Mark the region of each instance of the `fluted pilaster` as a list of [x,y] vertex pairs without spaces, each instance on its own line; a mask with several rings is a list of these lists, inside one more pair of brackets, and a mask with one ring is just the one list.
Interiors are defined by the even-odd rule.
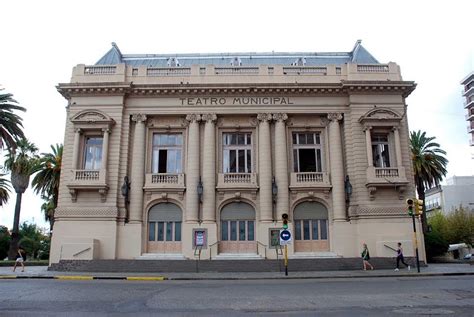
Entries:
[[273,114],[273,119],[276,121],[275,126],[275,178],[278,189],[276,209],[277,218],[280,219],[283,213],[289,213],[289,194],[288,171],[287,139],[286,134],[286,126],[285,122],[288,118],[287,114],[283,113]]
[[82,130],[80,129],[75,129],[74,140],[73,156],[72,169],[78,169],[79,152],[80,140],[80,136],[82,132]]
[[132,119],[135,123],[135,129],[134,133],[131,175],[130,205],[130,222],[141,222],[143,218],[143,189],[144,183],[145,161],[145,139],[146,129],[145,122],[147,118],[145,114],[133,114]]
[[402,161],[401,147],[400,140],[399,131],[398,127],[395,127],[391,130],[393,130],[395,142],[395,148],[397,164],[397,167],[401,167],[403,166]]
[[259,183],[260,189],[259,193],[260,197],[260,221],[272,221],[272,174],[271,151],[270,127],[269,122],[272,118],[271,114],[264,113],[258,114],[257,119],[260,121],[259,126]]
[[201,115],[197,114],[191,114],[186,116],[186,120],[189,121],[188,134],[187,170],[186,171],[186,208],[185,217],[186,221],[198,221],[199,211],[199,205],[197,189],[199,178],[199,122],[201,119]]
[[330,121],[329,126],[329,151],[331,163],[331,177],[332,187],[333,209],[333,218],[335,221],[340,220],[345,220],[346,217],[345,212],[345,203],[344,180],[344,168],[343,161],[342,142],[339,122],[342,118],[342,113],[331,113],[327,115]]
[[216,186],[215,173],[216,169],[215,154],[215,122],[218,117],[214,114],[202,114],[202,120],[205,121],[204,136],[203,172],[203,179],[202,177],[203,185],[203,222],[216,222],[215,201],[216,197],[215,190]]
[[103,146],[102,155],[101,170],[107,170],[108,158],[109,145],[109,141],[110,129],[106,128],[101,130],[103,131]]
[[372,150],[371,131],[371,127],[367,127],[365,128],[366,144],[366,148],[368,164],[368,167],[373,167],[373,155]]

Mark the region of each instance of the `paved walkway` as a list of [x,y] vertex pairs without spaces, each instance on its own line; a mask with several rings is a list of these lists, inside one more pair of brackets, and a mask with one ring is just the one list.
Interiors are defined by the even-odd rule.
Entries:
[[406,268],[399,271],[389,270],[381,270],[365,271],[361,270],[351,271],[323,271],[291,272],[291,266],[287,277],[284,272],[232,272],[220,273],[216,272],[194,273],[134,273],[130,272],[118,273],[109,273],[99,272],[95,273],[87,272],[64,272],[48,271],[46,266],[34,266],[26,267],[25,272],[21,272],[21,267],[12,273],[12,267],[0,267],[0,279],[29,278],[72,279],[116,279],[139,280],[235,280],[258,279],[311,279],[334,278],[387,277],[400,277],[466,275],[474,275],[474,265],[467,264],[430,264],[429,266],[421,268],[420,273],[413,267],[409,272]]

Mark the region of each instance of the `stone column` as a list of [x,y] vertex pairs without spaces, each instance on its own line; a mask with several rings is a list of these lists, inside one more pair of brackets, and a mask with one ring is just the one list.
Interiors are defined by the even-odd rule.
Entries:
[[270,127],[269,122],[272,118],[272,114],[262,113],[256,117],[260,121],[259,126],[259,142],[258,146],[259,160],[259,183],[260,191],[259,189],[260,201],[260,221],[267,222],[272,222],[272,174],[271,151]]
[[82,130],[78,128],[76,130],[75,128],[74,143],[73,152],[73,156],[72,169],[74,170],[78,169],[79,151],[80,151],[79,146],[80,148],[80,136],[82,132]]
[[400,142],[399,129],[398,127],[395,127],[391,130],[394,132],[395,144],[395,148],[397,164],[397,167],[401,167],[403,166],[402,161],[401,146]]
[[185,220],[190,221],[197,222],[199,214],[199,205],[197,189],[199,178],[199,122],[201,119],[201,115],[197,114],[191,114],[186,116],[186,120],[189,121],[188,134],[187,159],[186,178],[186,205]]
[[342,221],[346,219],[345,206],[344,177],[344,170],[342,146],[342,142],[339,122],[342,118],[342,113],[328,113],[328,119],[330,120],[329,129],[329,151],[331,163],[331,180],[332,186],[333,208],[333,219],[336,221]]
[[108,128],[104,128],[106,129],[102,129],[103,133],[103,144],[102,155],[101,170],[107,170],[108,156],[109,143],[109,139],[110,129]]
[[145,166],[145,152],[146,147],[145,140],[146,129],[145,122],[147,118],[145,114],[133,114],[132,119],[135,123],[134,138],[133,143],[131,167],[131,175],[130,179],[131,183],[130,196],[130,223],[140,223],[143,219],[143,193]]
[[287,138],[286,133],[286,126],[285,122],[288,118],[287,114],[283,113],[273,114],[273,119],[276,121],[275,126],[275,177],[278,188],[277,202],[276,207],[276,213],[277,219],[281,219],[281,215],[285,213],[289,214],[289,195],[288,172]]
[[373,167],[373,155],[372,150],[371,131],[371,127],[367,127],[365,128],[366,142],[366,148],[368,163],[368,167]]
[[216,142],[215,133],[215,122],[218,117],[214,114],[202,114],[202,120],[205,121],[204,136],[203,170],[202,183],[203,181],[203,202],[202,206],[203,210],[203,222],[215,222],[216,220],[215,202],[216,196],[216,182],[215,178],[216,172],[215,147]]

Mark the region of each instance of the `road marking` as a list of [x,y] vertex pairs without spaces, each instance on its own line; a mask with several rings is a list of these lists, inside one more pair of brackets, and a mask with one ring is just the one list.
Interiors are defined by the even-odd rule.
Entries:
[[2,275],[4,276],[0,276],[0,279],[16,279],[17,276],[15,275]]
[[92,280],[95,278],[91,276],[57,276],[54,278],[58,279],[67,280]]
[[128,277],[125,279],[130,280],[138,281],[136,280],[156,281],[161,281],[165,280],[165,277],[159,276],[161,277]]

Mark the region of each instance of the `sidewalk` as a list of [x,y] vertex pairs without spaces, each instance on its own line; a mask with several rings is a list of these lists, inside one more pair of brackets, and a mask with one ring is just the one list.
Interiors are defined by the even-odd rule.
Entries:
[[12,267],[0,267],[0,279],[32,278],[45,279],[70,279],[81,280],[104,279],[137,280],[231,280],[284,279],[302,279],[345,278],[389,277],[443,276],[474,275],[474,265],[466,264],[430,264],[429,266],[420,268],[420,274],[414,267],[409,271],[406,269],[402,269],[398,272],[393,270],[381,270],[365,271],[361,270],[353,271],[321,271],[291,272],[291,265],[287,277],[284,272],[230,272],[222,273],[216,272],[194,273],[134,273],[130,272],[118,273],[111,273],[99,272],[95,273],[85,272],[64,272],[48,271],[46,266],[36,266],[26,267],[25,272],[21,272],[21,268],[17,268],[16,272],[12,272]]

